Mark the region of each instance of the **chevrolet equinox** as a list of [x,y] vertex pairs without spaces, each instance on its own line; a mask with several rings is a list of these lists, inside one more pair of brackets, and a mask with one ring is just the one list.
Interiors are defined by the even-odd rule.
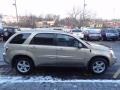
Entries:
[[101,74],[105,72],[109,66],[113,65],[116,61],[116,58],[112,49],[105,46],[100,45],[86,42],[73,35],[62,31],[54,30],[30,30],[28,31],[24,31],[18,32],[11,37],[9,39],[5,44],[4,47],[4,54],[3,52],[4,61],[9,64],[14,68],[15,68],[17,72],[24,75],[29,74],[33,71],[34,67],[41,66],[45,66],[64,67],[87,67],[90,72],[94,74]]

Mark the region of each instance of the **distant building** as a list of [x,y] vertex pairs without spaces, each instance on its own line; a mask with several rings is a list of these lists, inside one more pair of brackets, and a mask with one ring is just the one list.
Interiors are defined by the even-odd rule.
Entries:
[[116,27],[120,27],[120,21],[105,21],[104,24],[106,27],[112,27],[112,28]]
[[89,27],[96,28],[102,28],[103,26],[103,21],[99,20],[91,20],[88,25]]
[[37,25],[35,26],[39,28],[42,27],[50,27],[55,25],[55,21],[39,21],[35,23]]
[[14,16],[3,15],[2,18],[2,22],[7,23],[16,23],[17,22],[17,18]]
[[88,25],[89,27],[98,28],[106,27],[110,28],[108,27],[112,28],[116,27],[120,27],[120,20],[115,20],[117,21],[113,20],[91,20]]

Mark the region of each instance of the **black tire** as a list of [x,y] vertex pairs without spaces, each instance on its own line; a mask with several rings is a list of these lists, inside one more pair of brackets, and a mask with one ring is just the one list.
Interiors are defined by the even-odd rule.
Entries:
[[117,38],[113,38],[112,41],[117,41],[118,39]]
[[105,37],[102,38],[103,41],[107,41],[107,38]]
[[[15,60],[15,65],[14,63],[16,71],[20,74],[25,75],[31,74],[34,68],[34,65],[31,59],[24,57],[20,57]],[[29,66],[30,66],[28,71],[24,72],[21,72],[18,68],[18,63],[23,62],[21,61],[26,61]]]
[[96,41],[101,41],[103,39],[100,38]]
[[102,37],[98,40],[101,41],[102,41]]
[[89,40],[87,36],[85,36],[85,40],[88,41]]
[[7,38],[5,37],[3,37],[3,41],[7,41]]
[[[91,60],[88,66],[89,71],[93,74],[100,75],[100,74],[104,74],[108,67],[108,63],[106,59],[102,58],[95,58]],[[104,70],[103,71],[98,73],[99,72],[95,72],[93,68],[96,62],[100,62],[104,63]]]

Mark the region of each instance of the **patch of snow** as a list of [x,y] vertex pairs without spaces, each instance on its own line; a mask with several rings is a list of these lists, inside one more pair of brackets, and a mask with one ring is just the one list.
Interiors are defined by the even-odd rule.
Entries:
[[55,78],[53,78],[50,76],[44,76],[46,77],[42,76],[37,76],[29,77],[15,76],[8,76],[10,77],[5,76],[1,76],[0,79],[0,84],[5,83],[17,83],[30,82],[37,82],[41,83],[46,82],[54,83],[59,82],[87,82],[96,83],[94,82],[99,83],[120,83],[120,80],[63,80]]

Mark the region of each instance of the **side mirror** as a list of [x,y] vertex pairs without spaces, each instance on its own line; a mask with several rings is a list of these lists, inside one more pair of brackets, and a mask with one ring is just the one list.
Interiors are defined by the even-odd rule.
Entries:
[[82,48],[83,47],[81,43],[79,43],[78,46],[78,48]]
[[77,48],[82,48],[82,44],[80,43],[76,43],[75,46]]

